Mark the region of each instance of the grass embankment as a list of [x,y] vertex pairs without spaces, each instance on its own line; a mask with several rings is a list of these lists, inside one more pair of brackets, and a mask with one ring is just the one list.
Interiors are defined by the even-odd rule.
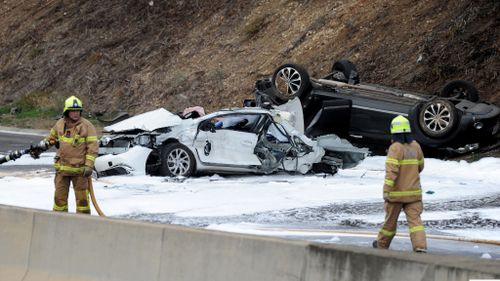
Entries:
[[[4,105],[0,105],[0,126],[35,129],[45,129],[49,130],[55,123],[57,119],[61,117],[64,101],[67,97],[49,92],[41,91],[36,91],[28,94],[9,104]],[[84,112],[83,116],[91,121],[96,127],[98,131],[101,131],[102,126],[98,120],[90,116]]]

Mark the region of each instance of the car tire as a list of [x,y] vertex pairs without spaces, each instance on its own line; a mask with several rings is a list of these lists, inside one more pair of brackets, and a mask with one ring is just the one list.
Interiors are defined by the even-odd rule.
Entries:
[[165,145],[161,148],[161,162],[160,173],[164,176],[183,176],[188,177],[194,174],[195,170],[195,159],[191,151],[185,146],[179,143],[173,143]]
[[440,97],[444,97],[456,99],[465,99],[476,103],[479,99],[478,92],[476,88],[473,83],[469,81],[460,80],[456,80],[447,84],[439,94]]
[[275,71],[272,76],[272,87],[274,88],[274,92],[277,98],[284,102],[286,102],[296,97],[302,99],[310,88],[311,84],[309,75],[306,69],[300,65],[292,64],[285,64],[278,67]]
[[353,84],[358,84],[360,81],[359,74],[355,65],[355,64],[348,60],[339,60],[334,63],[331,70],[332,74],[331,76],[333,80],[346,83]]
[[457,112],[455,108],[453,103],[443,99],[434,99],[423,104],[420,109],[418,121],[419,125],[422,130],[424,134],[432,138],[444,138],[448,136],[453,130],[457,123],[458,119]]

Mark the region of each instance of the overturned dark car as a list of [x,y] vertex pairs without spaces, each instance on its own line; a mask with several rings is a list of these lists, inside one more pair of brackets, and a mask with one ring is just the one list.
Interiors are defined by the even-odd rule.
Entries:
[[304,67],[294,64],[285,64],[277,68],[271,78],[261,79],[256,82],[256,99],[244,101],[246,106],[268,107],[283,104],[296,97],[301,101],[306,135],[313,138],[324,134],[335,134],[356,144],[370,147],[373,153],[382,153],[390,142],[389,123],[396,115],[406,116],[411,122],[413,136],[430,155],[441,157],[457,155],[474,151],[491,149],[499,146],[500,116],[500,108],[490,103],[479,101],[477,90],[471,82],[459,80],[450,82],[437,94],[427,95],[361,82],[355,65],[347,60],[340,60],[333,64],[331,73],[320,79],[311,78]]

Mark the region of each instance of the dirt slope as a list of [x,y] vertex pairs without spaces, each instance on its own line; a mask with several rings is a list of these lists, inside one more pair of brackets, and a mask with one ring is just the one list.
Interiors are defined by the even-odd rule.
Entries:
[[346,58],[357,64],[363,81],[426,92],[438,91],[446,82],[456,79],[471,80],[478,86],[481,98],[500,104],[500,0],[456,1],[429,0],[414,1],[352,0],[335,1],[315,0],[298,1],[288,0],[267,1],[217,0],[195,1],[125,0],[87,1],[53,0],[4,0],[0,10],[0,105],[6,105],[24,95],[39,91],[48,92],[56,101],[72,93],[81,96],[92,111],[108,112],[120,109],[135,113],[162,106],[174,111],[190,105],[204,105],[208,110],[241,105],[244,98],[251,98],[256,78],[270,75],[278,65],[288,62],[303,64],[315,77],[326,75],[335,59]]

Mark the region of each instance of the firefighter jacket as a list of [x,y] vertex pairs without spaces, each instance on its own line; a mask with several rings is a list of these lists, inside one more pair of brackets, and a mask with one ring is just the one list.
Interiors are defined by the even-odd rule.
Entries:
[[410,143],[403,144],[399,142],[395,142],[390,146],[386,161],[386,173],[384,183],[384,200],[391,202],[408,203],[422,200],[422,193],[419,174],[424,169],[424,158],[422,150],[420,146],[415,140]]
[[85,165],[93,169],[94,165],[94,162],[98,152],[98,147],[96,130],[92,123],[82,117],[76,122],[64,116],[63,118],[59,119],[51,130],[49,136],[45,139],[51,144],[59,142],[58,150],[56,154],[54,168],[63,175],[71,176],[84,174],[83,173]]

